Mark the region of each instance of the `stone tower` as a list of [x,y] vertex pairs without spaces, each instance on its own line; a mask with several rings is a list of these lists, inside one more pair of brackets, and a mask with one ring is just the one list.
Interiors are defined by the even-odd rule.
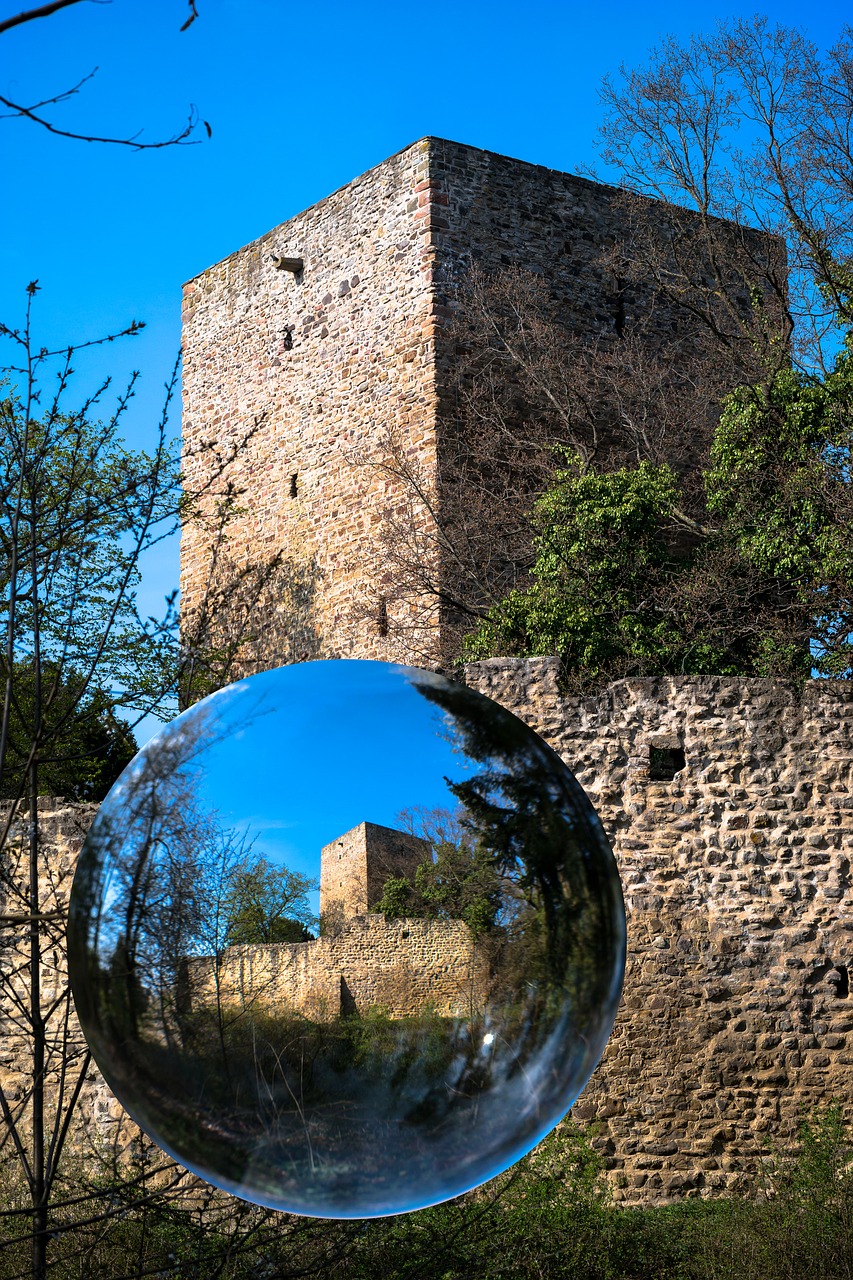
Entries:
[[[544,277],[568,324],[580,335],[613,331],[619,324],[613,281],[597,262],[601,246],[626,238],[616,188],[444,140],[425,137],[188,282],[184,292],[184,412],[185,470],[190,488],[200,488],[211,471],[210,441],[226,454],[255,422],[256,429],[227,474],[242,489],[241,512],[228,531],[228,551],[238,567],[279,552],[312,566],[311,609],[318,647],[301,655],[396,660],[439,653],[440,621],[425,614],[423,601],[395,595],[381,551],[380,531],[388,514],[407,510],[414,529],[431,519],[426,504],[380,467],[389,433],[415,462],[427,485],[439,475],[443,427],[442,370],[452,358],[446,330],[448,284],[474,260],[488,272],[515,263]],[[183,528],[181,597],[189,613],[205,593],[211,556],[209,531],[191,522]],[[630,306],[644,315],[651,342],[670,342],[679,321],[659,303],[635,295]],[[394,638],[409,627],[408,651]]]
[[385,881],[392,877],[413,879],[416,866],[432,856],[428,842],[407,833],[368,822],[363,822],[324,847],[321,852],[320,907],[321,917],[339,913],[343,920],[367,913],[380,898]]

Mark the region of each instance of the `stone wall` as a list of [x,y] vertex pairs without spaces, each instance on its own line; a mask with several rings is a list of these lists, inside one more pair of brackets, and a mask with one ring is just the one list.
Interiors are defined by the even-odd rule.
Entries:
[[[386,920],[382,915],[366,914],[349,919],[338,934],[303,943],[235,946],[224,951],[218,977],[220,998],[225,1005],[281,1015],[295,1011],[321,1021],[352,1013],[365,1014],[371,1007],[382,1006],[393,1018],[422,1014],[427,1008],[444,1017],[469,1017],[473,1008],[482,1004],[487,974],[475,952],[471,934],[464,922],[417,919]],[[188,986],[193,1001],[212,1004],[216,995],[213,958],[203,957],[188,963]]]
[[[261,563],[279,551],[317,567],[313,598],[318,649],[277,656],[271,639],[266,665],[310,656],[418,659],[420,665],[435,665],[441,650],[436,601],[408,598],[404,587],[396,588],[380,538],[390,519],[406,529],[406,555],[429,563],[437,584],[444,574],[430,510],[442,500],[436,481],[443,439],[454,410],[443,391],[455,348],[447,324],[454,285],[473,261],[489,272],[516,265],[544,279],[568,329],[578,336],[612,336],[618,323],[642,320],[646,340],[659,349],[683,338],[685,319],[648,290],[619,288],[600,262],[601,250],[629,238],[619,192],[612,187],[441,139],[425,137],[187,283],[184,292],[184,468],[191,491],[210,485],[219,455],[226,458],[256,421],[258,429],[214,488],[231,479],[241,492],[241,510],[229,528],[225,551],[236,567]],[[201,605],[210,571],[212,533],[198,521],[187,521],[182,534],[182,607],[187,618]],[[412,474],[406,483],[382,468],[396,448]],[[258,610],[271,637],[281,605],[272,598]],[[278,269],[273,258],[285,255],[303,262],[298,272]],[[663,206],[649,201],[652,220]]]
[[[229,528],[229,553],[238,564],[253,563],[280,551],[319,559],[318,620],[325,656],[392,657],[380,612],[383,573],[375,534],[385,508],[409,501],[409,496],[377,467],[388,432],[404,438],[430,473],[434,454],[433,304],[431,299],[432,253],[423,196],[429,185],[430,145],[427,139],[410,147],[187,283],[184,292],[184,413],[185,469],[189,489],[200,488],[209,480],[213,464],[205,440],[227,452],[257,418],[260,427],[227,474],[245,492],[244,511]],[[182,607],[191,614],[205,589],[210,562],[210,541],[200,523],[188,522],[182,531]],[[271,254],[299,256],[305,265],[300,273],[276,269]]]
[[[597,1142],[607,1157],[617,1199],[636,1204],[723,1191],[762,1157],[765,1138],[788,1138],[812,1109],[835,1099],[853,1122],[853,915],[850,892],[850,863],[853,846],[853,684],[814,681],[804,687],[762,679],[672,678],[623,680],[590,698],[561,697],[556,658],[496,659],[468,666],[467,682],[515,712],[547,740],[573,770],[599,813],[619,863],[628,914],[628,963],[621,1009],[603,1059],[572,1112],[579,1121],[596,1124]],[[653,781],[649,766],[653,747],[675,765],[685,764],[670,781]]]
[[[46,1115],[49,1132],[58,1106],[66,1107],[88,1052],[68,990],[65,944],[66,913],[76,861],[97,807],[43,796],[39,810],[38,886],[40,1002],[45,1060]],[[29,870],[29,814],[21,811],[14,818],[0,854],[0,1081],[15,1121],[27,1135],[31,1132],[31,1092],[34,1056],[34,1041],[31,1020]],[[119,1133],[123,1144],[137,1132],[128,1123],[125,1113],[97,1071],[90,1067],[76,1109],[75,1142],[79,1153],[94,1145],[104,1153]],[[11,806],[0,803],[0,824],[5,825]],[[15,1155],[11,1143],[1,1144],[10,1160]]]
[[[726,1190],[761,1158],[765,1137],[787,1139],[803,1115],[834,1098],[853,1122],[853,915],[850,904],[850,863],[853,846],[853,684],[812,681],[803,688],[768,680],[688,678],[626,679],[587,699],[561,697],[556,659],[482,661],[467,668],[468,682],[515,712],[551,743],[577,775],[600,815],[619,862],[628,913],[628,965],[622,1006],[606,1054],[572,1112],[579,1121],[592,1124],[609,1165],[617,1199],[634,1205]],[[327,995],[329,1008],[340,1009],[347,990],[355,1007],[430,999],[461,1010],[471,991],[470,934],[454,940],[446,922],[386,921],[368,914],[349,922],[347,935],[281,948],[236,949],[225,970],[236,994],[278,980],[282,963],[297,989]],[[32,1045],[12,1006],[12,994],[21,992],[26,927],[8,922],[3,933],[0,1076],[14,1106],[25,1112]],[[63,906],[91,808],[45,803],[43,909]],[[117,1131],[122,1109],[96,1074],[80,1105],[82,1142]],[[62,925],[46,955],[45,1007],[65,985]],[[20,820],[4,853],[6,886],[20,882],[13,863],[26,838],[26,822]],[[683,766],[668,782],[650,778],[651,748]],[[325,986],[308,980],[310,947],[320,956]],[[69,1045],[77,1062],[84,1048],[72,1013]],[[3,912],[17,916],[22,906],[6,890]],[[51,1072],[61,1068],[61,1055],[51,1057]]]

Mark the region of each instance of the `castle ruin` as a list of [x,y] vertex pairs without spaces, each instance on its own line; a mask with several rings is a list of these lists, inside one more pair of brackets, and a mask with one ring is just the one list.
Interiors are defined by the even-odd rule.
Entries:
[[[624,679],[591,697],[563,697],[556,659],[494,659],[467,667],[466,681],[519,715],[548,741],[577,775],[600,815],[620,865],[628,914],[628,964],[624,997],[610,1043],[572,1114],[593,1127],[619,1203],[647,1204],[726,1191],[761,1161],[767,1137],[784,1143],[813,1108],[835,1098],[853,1121],[853,915],[850,904],[853,839],[853,685],[819,680],[801,689],[781,681],[711,678]],[[189,482],[204,474],[206,439],[227,446],[257,414],[261,424],[235,469],[252,499],[234,524],[232,543],[244,559],[288,547],[319,559],[315,623],[327,653],[396,660],[392,627],[354,615],[349,602],[364,592],[380,601],[386,587],[374,540],[386,509],[406,498],[364,460],[382,423],[403,435],[429,468],[438,466],[442,413],[439,390],[445,297],[440,273],[468,250],[488,267],[518,262],[545,273],[580,328],[614,324],[611,287],[594,266],[597,241],[622,234],[611,188],[442,140],[425,138],[196,278],[185,287],[185,425]],[[388,921],[351,908],[372,905],[365,824],[328,846],[327,906],[343,901],[344,931],[302,946],[324,956],[328,1010],[347,1008],[342,976],[357,1007],[386,1002],[383,972],[352,987],[353,967],[340,948],[386,946],[419,966],[435,943],[432,921]],[[84,807],[44,803],[45,881],[61,907],[90,812]],[[208,551],[203,528],[187,527],[182,541],[182,586],[188,607],[203,592]],[[0,1074],[10,1097],[25,1098],[29,1070],[7,1009]],[[102,1127],[121,1121],[121,1109],[97,1076],[88,1099]],[[392,600],[387,610],[416,610],[417,602]],[[662,312],[652,318],[665,335],[673,319]],[[449,958],[448,981],[467,973]],[[288,983],[302,983],[289,959]]]
[[[724,1191],[761,1160],[766,1136],[787,1140],[812,1108],[835,1098],[853,1120],[850,867],[853,838],[851,686],[821,680],[801,690],[780,681],[714,678],[623,680],[591,698],[561,696],[556,658],[470,663],[464,678],[526,720],[556,749],[590,794],[617,855],[628,908],[628,967],[622,1008],[604,1056],[573,1113],[594,1125],[619,1202],[648,1203]],[[471,259],[490,271],[515,263],[543,276],[578,334],[608,331],[617,323],[612,283],[599,266],[599,247],[625,238],[614,189],[437,138],[419,141],[188,283],[185,293],[186,357],[185,400],[189,475],[204,462],[199,443],[209,435],[227,443],[250,414],[267,415],[238,469],[253,501],[235,535],[246,556],[286,545],[302,545],[320,560],[316,624],[328,654],[399,660],[387,611],[418,611],[418,602],[383,597],[390,584],[375,541],[386,512],[409,499],[382,471],[366,466],[382,426],[402,437],[430,476],[440,468],[444,422],[440,374],[453,354],[446,348],[447,280]],[[184,531],[182,587],[189,602],[202,591],[206,550],[199,532]],[[662,345],[672,340],[681,320],[640,292],[631,301]],[[366,594],[380,602],[373,624],[349,605]],[[431,618],[423,649],[440,652],[440,618]]]
[[231,1007],[278,1016],[294,1013],[324,1021],[377,1008],[397,1019],[429,1011],[440,1016],[466,1018],[483,1003],[487,974],[468,926],[461,920],[407,919],[390,920],[372,911],[389,876],[413,877],[415,867],[431,855],[428,843],[406,833],[365,821],[322,848],[320,894],[322,933],[318,939],[296,943],[252,944],[229,946],[220,958],[202,957],[188,962],[188,986],[193,1002],[212,1002],[217,982],[221,1001]]

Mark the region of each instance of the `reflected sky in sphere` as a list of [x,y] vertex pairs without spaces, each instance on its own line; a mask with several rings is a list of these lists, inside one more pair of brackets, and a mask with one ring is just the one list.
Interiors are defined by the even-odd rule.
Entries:
[[366,1217],[413,1210],[457,1195],[496,1175],[532,1148],[568,1110],[600,1057],[615,1016],[624,971],[625,916],[615,861],[591,804],[562,762],[527,726],[488,698],[433,673],[376,662],[340,660],[290,666],[248,678],[196,704],[149,742],[119,779],[98,813],[77,866],[69,919],[69,968],[80,1021],[102,1074],[132,1117],[170,1154],[210,1182],[262,1205],[315,1216]]
[[412,807],[456,807],[443,777],[464,771],[468,763],[449,742],[444,713],[422,698],[414,698],[406,681],[388,679],[386,663],[356,661],[346,663],[346,698],[342,698],[337,661],[291,665],[284,686],[274,671],[237,683],[215,694],[209,704],[217,717],[242,726],[219,744],[212,740],[204,755],[204,775],[198,783],[200,798],[233,826],[252,831],[264,853],[310,875],[317,875],[317,850],[370,814],[370,821],[393,826],[400,810]]

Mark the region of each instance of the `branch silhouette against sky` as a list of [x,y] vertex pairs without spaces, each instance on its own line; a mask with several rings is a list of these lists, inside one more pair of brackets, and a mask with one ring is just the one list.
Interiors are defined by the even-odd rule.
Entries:
[[[78,141],[102,143],[127,147],[137,150],[150,150],[199,141],[194,135],[200,122],[209,138],[213,132],[208,121],[201,121],[194,105],[190,106],[188,118],[183,127],[169,136],[150,141],[142,139],[141,128],[137,133],[124,137],[90,131],[85,132],[64,128],[45,113],[52,107],[57,107],[74,97],[94,78],[98,70],[97,66],[66,89],[54,92],[39,100],[24,104],[0,92],[0,102],[6,109],[6,118],[18,118],[26,120],[61,138]],[[48,17],[82,2],[82,0],[54,0],[50,3],[24,10],[12,17],[0,21],[0,36],[13,29],[34,21]],[[179,29],[185,32],[198,17],[196,0],[189,0],[190,15]],[[91,3],[104,3],[104,0],[86,0]]]

